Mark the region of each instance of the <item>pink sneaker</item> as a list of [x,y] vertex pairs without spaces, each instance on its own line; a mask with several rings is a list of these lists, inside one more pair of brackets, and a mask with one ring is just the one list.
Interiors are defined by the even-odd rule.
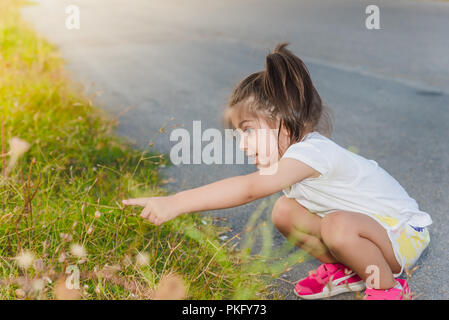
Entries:
[[367,288],[365,292],[364,300],[402,300],[406,299],[408,300],[412,300],[412,296],[407,281],[403,279],[396,279],[401,285],[403,289],[401,290],[397,288],[393,288],[386,290]]
[[294,291],[297,296],[306,299],[318,299],[332,296],[343,293],[363,290],[365,287],[364,281],[354,272],[340,263],[334,264],[323,264],[318,267],[316,271],[310,271],[309,276],[299,281],[295,286]]

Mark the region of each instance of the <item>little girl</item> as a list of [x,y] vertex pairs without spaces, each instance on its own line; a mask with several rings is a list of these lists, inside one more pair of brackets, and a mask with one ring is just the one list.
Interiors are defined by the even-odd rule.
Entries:
[[289,43],[280,43],[266,58],[266,69],[248,76],[235,87],[224,114],[225,125],[236,129],[240,134],[239,147],[255,160],[258,171],[250,174],[228,178],[200,187],[180,192],[170,196],[123,200],[123,205],[138,205],[144,207],[141,216],[157,226],[184,213],[221,209],[238,206],[281,191],[285,194],[277,200],[272,211],[272,221],[280,232],[322,263],[318,268],[296,284],[294,291],[298,296],[307,299],[315,299],[332,296],[341,293],[366,289],[364,298],[372,300],[383,299],[391,300],[411,298],[407,280],[397,279],[405,269],[413,266],[429,243],[429,233],[426,227],[432,223],[430,216],[419,209],[417,202],[411,198],[399,183],[373,160],[369,160],[340,146],[328,138],[331,125],[325,109],[303,62],[285,47]]

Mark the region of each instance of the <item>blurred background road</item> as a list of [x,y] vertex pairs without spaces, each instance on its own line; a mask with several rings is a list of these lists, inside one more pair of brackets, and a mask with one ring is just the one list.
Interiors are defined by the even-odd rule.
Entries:
[[[169,134],[173,125],[183,126],[191,132],[193,120],[201,120],[201,129],[220,128],[220,114],[234,85],[246,75],[263,69],[266,55],[281,41],[290,41],[289,49],[304,60],[323,99],[334,112],[334,130],[332,139],[343,147],[352,148],[364,157],[375,160],[404,186],[410,196],[416,199],[422,210],[431,214],[434,224],[430,227],[431,244],[419,262],[420,267],[411,278],[411,289],[419,294],[419,299],[449,299],[449,256],[445,247],[449,241],[448,207],[449,203],[449,1],[419,1],[291,0],[272,1],[262,0],[217,1],[145,0],[42,0],[23,10],[23,15],[44,36],[59,47],[75,80],[83,84],[89,93],[98,93],[94,101],[112,116],[120,115],[118,133],[134,141],[137,147],[145,148],[162,126],[168,121],[167,134],[159,134],[153,140],[157,151],[168,153],[175,142],[170,142]],[[175,181],[166,185],[173,192],[199,186],[227,177],[249,173],[257,169],[252,165],[198,165],[171,166],[162,173]],[[242,206],[208,213],[227,218],[232,229],[230,236],[242,230],[248,218],[262,200]],[[284,281],[275,280],[278,290],[289,299],[297,299],[292,292],[293,284],[320,263],[311,260],[295,266],[283,276]],[[365,26],[365,7],[375,3],[380,9],[380,30],[368,30]],[[68,4],[79,5],[81,30],[68,30],[65,26],[66,14],[65,9]],[[333,299],[353,299],[355,294],[344,294]],[[285,241],[277,231],[275,237],[276,246]]]

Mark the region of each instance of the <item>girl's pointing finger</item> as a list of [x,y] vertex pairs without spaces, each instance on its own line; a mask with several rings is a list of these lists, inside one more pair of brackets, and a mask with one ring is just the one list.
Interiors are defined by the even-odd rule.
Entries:
[[134,199],[130,199],[122,200],[122,204],[126,205],[141,206],[145,206],[148,201],[148,199],[144,198],[138,198]]

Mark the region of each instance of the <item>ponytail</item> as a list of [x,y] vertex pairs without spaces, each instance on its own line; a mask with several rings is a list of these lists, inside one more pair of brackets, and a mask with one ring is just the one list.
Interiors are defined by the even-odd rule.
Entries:
[[300,141],[307,131],[319,131],[330,138],[332,130],[332,123],[328,108],[324,106],[320,97],[312,81],[308,70],[303,61],[286,48],[290,43],[281,41],[265,58],[265,70],[250,75],[240,82],[234,89],[228,101],[228,109],[239,108],[239,113],[251,113],[255,115],[263,115],[269,120],[277,120],[276,126],[280,128],[285,127],[290,137],[290,144]]

